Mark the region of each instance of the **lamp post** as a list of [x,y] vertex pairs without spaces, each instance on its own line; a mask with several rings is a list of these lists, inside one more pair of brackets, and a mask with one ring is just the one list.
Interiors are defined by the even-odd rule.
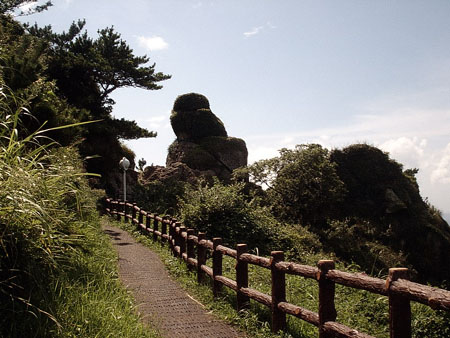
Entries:
[[120,160],[119,165],[123,170],[123,186],[124,202],[126,202],[126,172],[130,165],[130,161],[125,157],[124,157]]

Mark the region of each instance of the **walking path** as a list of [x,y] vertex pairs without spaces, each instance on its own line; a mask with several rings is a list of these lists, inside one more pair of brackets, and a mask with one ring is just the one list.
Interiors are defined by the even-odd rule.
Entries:
[[123,284],[131,290],[138,305],[138,309],[142,316],[144,321],[159,328],[164,337],[214,338],[223,338],[244,337],[244,335],[230,326],[208,314],[202,306],[191,298],[181,287],[170,278],[159,256],[138,242],[124,230],[108,225],[103,225],[104,230],[111,238],[119,256],[119,276]]

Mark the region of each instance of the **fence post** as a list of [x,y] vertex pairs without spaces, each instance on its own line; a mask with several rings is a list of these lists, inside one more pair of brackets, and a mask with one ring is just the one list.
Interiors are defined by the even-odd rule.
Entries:
[[150,228],[151,213],[147,212],[146,217],[146,222],[145,226],[146,230]]
[[110,202],[110,211],[109,215],[111,216],[115,215],[115,203],[114,203],[115,201],[111,199],[110,198],[109,204]]
[[144,210],[140,209],[139,211],[139,215],[138,224],[140,230],[142,230],[141,225],[143,225],[143,216]]
[[153,228],[153,241],[157,241],[157,236],[156,231],[158,231],[158,223],[157,216],[159,215],[155,214],[154,213]]
[[168,218],[165,216],[162,221],[161,224],[161,245],[163,246],[166,240],[163,236],[167,234],[167,223],[166,223]]
[[199,243],[206,238],[205,233],[201,232],[198,233],[197,255],[197,279],[198,283],[203,283],[205,278],[204,272],[201,268],[201,266],[206,264],[206,248],[202,245]]
[[[180,234],[181,222],[176,222],[175,225],[174,233],[175,241],[174,250],[177,245],[180,249],[180,254],[181,252],[181,238]],[[176,258],[178,255],[175,249],[173,253]],[[181,255],[180,256],[181,258]]]
[[137,204],[135,203],[133,203],[132,206],[131,221],[132,225],[133,224],[137,223],[135,222],[137,210],[136,209]]
[[194,243],[193,239],[190,237],[194,235],[194,230],[192,229],[187,229],[187,250],[186,248],[187,254],[187,260],[188,270],[191,271],[192,271],[193,268],[189,261],[190,258],[195,258]]
[[272,298],[271,310],[272,316],[272,327],[271,325],[272,332],[276,333],[280,330],[286,330],[286,313],[278,309],[278,303],[286,301],[286,294],[285,273],[276,269],[275,265],[276,263],[284,260],[284,253],[281,251],[271,251],[271,266],[272,294],[271,292]]
[[128,210],[127,202],[124,201],[124,222],[127,223],[128,223],[128,219],[127,215],[128,211],[127,208]]
[[222,284],[218,281],[215,280],[216,276],[218,276],[222,275],[222,253],[216,250],[217,246],[221,245],[222,243],[222,238],[213,238],[213,253],[212,257],[213,261],[213,293],[214,297],[217,297],[222,290]]
[[249,307],[250,300],[248,296],[243,295],[239,289],[248,287],[248,263],[241,261],[240,258],[241,255],[247,252],[248,248],[247,249],[247,244],[237,244],[236,250],[237,250],[236,274],[237,294],[237,310],[238,312]]
[[173,218],[170,220],[169,227],[169,247],[171,250],[173,254],[174,251],[174,225],[176,221],[177,220]]
[[[389,302],[389,318],[390,338],[410,338],[412,334],[411,329],[411,312],[410,301],[406,298],[398,295],[390,294],[390,288],[388,290]],[[391,282],[395,281],[399,279],[409,279],[408,272],[408,268],[390,268],[387,283],[389,287]]]
[[119,221],[121,221],[120,208],[120,201],[117,201],[116,208],[116,217],[117,221],[121,222]]
[[183,225],[181,225],[180,228],[179,233],[180,257],[183,261],[183,254],[186,253],[187,239],[187,237],[183,237],[184,234],[187,233],[186,227]]
[[326,279],[326,275],[328,271],[334,269],[335,265],[334,261],[330,260],[320,260],[318,263],[318,267],[320,271],[317,276],[319,287],[319,338],[331,338],[335,335],[328,333],[324,332],[323,328],[323,324],[328,321],[335,321],[337,316],[335,305],[335,283],[332,281]]

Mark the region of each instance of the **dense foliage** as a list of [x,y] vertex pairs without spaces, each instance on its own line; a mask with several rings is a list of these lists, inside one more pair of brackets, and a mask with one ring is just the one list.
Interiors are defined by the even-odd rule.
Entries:
[[100,229],[96,202],[104,193],[89,189],[83,166],[76,149],[68,147],[62,148],[44,138],[45,129],[28,134],[23,130],[21,118],[28,115],[27,101],[15,96],[2,82],[0,77],[0,136],[0,337],[90,337],[97,336],[150,337],[154,336],[138,322],[130,296],[121,286],[117,276],[116,257],[109,241]]
[[[112,185],[119,161],[125,154],[119,139],[135,139],[143,137],[155,137],[156,133],[147,130],[138,126],[135,121],[113,118],[111,114],[114,102],[109,95],[118,88],[133,87],[149,90],[157,90],[163,87],[158,83],[171,77],[155,70],[155,64],[147,65],[150,59],[146,56],[135,56],[133,51],[112,27],[99,30],[97,39],[91,38],[84,29],[85,22],[81,20],[71,25],[67,32],[55,33],[50,26],[41,28],[36,26],[21,25],[4,12],[11,11],[5,9],[0,16],[0,65],[6,85],[14,91],[16,96],[32,96],[29,103],[33,118],[23,119],[24,126],[31,131],[46,123],[47,127],[54,127],[66,124],[95,120],[97,123],[67,130],[55,130],[48,134],[62,145],[77,144],[82,156],[91,158],[86,164],[89,171],[103,175],[97,185],[112,192]],[[17,1],[4,5],[14,9],[23,2]]]
[[336,205],[342,200],[346,190],[344,185],[336,173],[335,164],[329,160],[329,151],[317,144],[308,145],[299,145],[293,150],[284,148],[280,150],[280,156],[271,159],[259,161],[248,167],[248,172],[252,181],[259,184],[267,186],[267,196],[273,211],[279,218],[287,221],[301,223],[305,225],[319,225],[332,214]]
[[[0,337],[87,337],[100,336],[149,337],[153,335],[139,323],[129,294],[121,287],[117,277],[116,258],[108,240],[100,229],[96,203],[103,193],[89,189],[86,171],[76,147],[61,147],[57,144],[76,144],[89,137],[94,129],[88,128],[90,122],[97,117],[88,107],[77,106],[58,88],[57,79],[48,72],[58,61],[52,58],[52,47],[49,40],[37,34],[31,34],[7,13],[15,10],[25,1],[2,1],[0,8]],[[118,139],[140,131],[133,121],[114,120],[105,112],[102,122],[98,122],[96,129],[107,128],[119,146]],[[34,10],[43,10],[48,4]],[[95,150],[90,155],[99,154]]]
[[271,250],[286,250],[288,256],[297,259],[302,259],[300,254],[306,254],[319,251],[321,247],[318,238],[303,227],[279,223],[271,214],[268,209],[260,206],[257,200],[249,200],[244,193],[245,185],[241,183],[225,185],[216,180],[213,185],[201,184],[196,187],[188,187],[179,204],[179,211],[181,219],[186,226],[206,233],[208,238],[221,237],[225,244],[233,246],[239,243],[248,243],[250,250],[257,250],[262,254],[269,254]]

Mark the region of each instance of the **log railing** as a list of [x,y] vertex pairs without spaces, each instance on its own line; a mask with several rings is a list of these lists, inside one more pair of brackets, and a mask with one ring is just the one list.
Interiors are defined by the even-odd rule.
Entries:
[[[222,245],[222,238],[207,240],[204,233],[200,232],[196,236],[193,229],[187,229],[174,218],[162,217],[143,210],[134,204],[107,199],[107,214],[125,222],[130,222],[152,237],[154,241],[160,240],[163,245],[167,243],[175,256],[185,261],[189,269],[197,272],[198,283],[205,281],[207,276],[212,280],[213,294],[218,296],[223,285],[237,292],[237,311],[247,308],[251,299],[269,307],[271,311],[271,327],[273,332],[286,329],[286,313],[319,327],[319,338],[340,337],[355,337],[366,338],[373,337],[336,322],[335,295],[335,283],[348,287],[365,290],[369,292],[387,296],[389,301],[389,329],[391,338],[411,337],[411,313],[410,302],[414,301],[430,306],[432,309],[450,311],[450,291],[436,288],[409,281],[407,268],[390,268],[387,280],[370,277],[363,274],[344,272],[335,269],[334,262],[330,260],[321,260],[316,267],[284,261],[284,254],[280,251],[272,251],[270,259],[247,253],[247,244],[240,244],[234,249]],[[286,273],[316,280],[319,288],[319,301],[317,313],[287,302],[285,277]],[[248,263],[271,270],[271,296],[248,287]],[[236,281],[222,275],[222,262],[223,254],[236,259]],[[211,253],[213,268],[206,266],[208,249]]]

